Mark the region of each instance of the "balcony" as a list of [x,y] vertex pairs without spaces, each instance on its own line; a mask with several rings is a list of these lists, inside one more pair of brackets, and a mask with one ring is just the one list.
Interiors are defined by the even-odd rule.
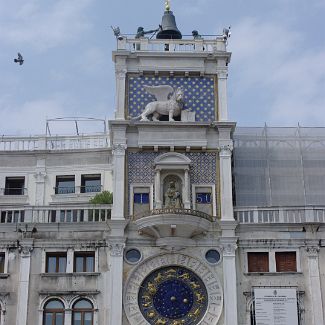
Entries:
[[274,208],[262,207],[255,207],[235,208],[235,217],[237,221],[241,224],[294,224],[317,223],[325,223],[325,206],[304,206],[302,207],[278,207]]
[[12,206],[0,207],[0,223],[3,224],[30,223],[70,223],[105,222],[111,219],[111,213],[112,205],[83,205],[79,204],[74,206],[70,205],[42,206],[30,206],[14,207]]
[[201,234],[209,230],[214,219],[212,216],[199,211],[188,209],[180,209],[175,208],[171,209],[158,209],[152,210],[140,216],[134,216],[133,220],[138,229],[139,233],[150,236],[156,239],[157,246],[165,246],[171,244],[183,243],[192,244],[194,243],[193,237]]
[[173,39],[171,40],[167,39],[161,40],[157,39],[141,38],[136,39],[132,38],[123,37],[117,40],[117,51],[126,50],[132,52],[169,52],[173,53],[178,52],[183,52],[212,53],[220,51],[226,51],[226,42],[222,36],[217,36],[213,39],[192,39],[194,38],[177,40]]

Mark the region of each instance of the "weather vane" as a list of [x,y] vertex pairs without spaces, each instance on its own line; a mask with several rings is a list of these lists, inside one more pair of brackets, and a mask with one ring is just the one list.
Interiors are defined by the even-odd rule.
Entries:
[[166,0],[165,3],[165,7],[166,11],[170,11],[170,0]]

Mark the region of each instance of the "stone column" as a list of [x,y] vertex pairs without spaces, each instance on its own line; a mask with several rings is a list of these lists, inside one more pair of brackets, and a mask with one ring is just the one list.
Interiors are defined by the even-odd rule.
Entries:
[[122,321],[123,287],[123,252],[125,247],[124,238],[119,240],[110,240],[109,246],[110,252],[110,308],[110,320],[109,325],[122,325]]
[[155,180],[155,208],[160,209],[162,208],[161,193],[161,176],[160,169],[156,169]]
[[231,165],[232,149],[232,145],[224,145],[220,147],[219,155],[220,161],[220,191],[221,213],[221,220],[234,220],[233,206],[232,187],[232,178]]
[[183,198],[184,207],[185,209],[189,209],[191,208],[190,204],[189,191],[189,170],[187,169],[185,169],[184,182],[184,200]]
[[227,97],[227,82],[228,72],[226,71],[221,71],[217,73],[218,81],[218,121],[228,121],[228,116]]
[[30,267],[31,259],[31,253],[33,249],[33,240],[22,242],[21,243],[18,249],[20,253],[20,266],[19,270],[18,295],[17,308],[16,325],[27,325],[28,304],[29,292]]
[[237,238],[225,238],[221,238],[221,244],[223,248],[223,265],[224,287],[224,305],[225,325],[238,325],[237,312],[237,295],[236,272],[236,268],[235,255],[237,247]]
[[46,171],[46,162],[45,158],[40,158],[38,159],[37,160],[36,172],[34,175],[36,185],[35,188],[35,205],[40,206],[40,205],[44,205],[45,197],[45,189]]
[[114,168],[113,191],[113,202],[112,215],[112,219],[124,219],[124,215],[125,193],[125,151],[127,147],[125,143],[118,143],[113,145],[113,151],[112,149],[113,155]]
[[311,299],[311,312],[312,324],[310,325],[315,325],[324,324],[323,308],[322,301],[321,287],[319,267],[319,253],[320,247],[317,245],[311,245],[306,247],[307,254],[308,258],[308,265],[309,281],[310,283],[309,288],[309,292]]
[[125,104],[126,84],[126,75],[127,71],[125,66],[123,65],[116,65],[115,76],[116,74],[116,104],[115,119],[118,120],[124,120],[125,118]]

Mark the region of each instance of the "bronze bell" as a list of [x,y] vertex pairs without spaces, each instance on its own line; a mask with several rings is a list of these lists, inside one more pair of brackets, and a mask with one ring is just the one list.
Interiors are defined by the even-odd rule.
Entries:
[[176,21],[172,11],[168,10],[166,10],[162,18],[162,22],[160,27],[160,31],[157,34],[156,38],[159,39],[182,39],[182,35],[180,31],[178,29],[176,25]]

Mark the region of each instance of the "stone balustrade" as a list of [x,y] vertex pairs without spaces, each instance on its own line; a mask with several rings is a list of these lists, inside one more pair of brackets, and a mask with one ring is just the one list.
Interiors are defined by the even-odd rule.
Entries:
[[305,207],[292,207],[262,208],[253,207],[241,208],[235,208],[235,217],[237,221],[241,224],[258,224],[281,223],[295,224],[308,223],[325,223],[325,207],[321,206],[309,206]]
[[218,36],[213,39],[193,39],[170,40],[166,40],[143,38],[137,38],[139,39],[123,37],[123,38],[117,40],[117,50],[125,50],[133,52],[143,51],[158,52],[206,52],[210,53],[211,52],[226,51],[226,42],[222,36]]
[[101,205],[80,204],[76,205],[66,205],[44,206],[0,206],[0,223],[3,224],[28,223],[63,223],[86,222],[104,222],[111,219],[111,213],[112,205]]
[[48,150],[52,151],[69,150],[81,150],[90,149],[105,148],[109,147],[109,134],[93,134],[91,135],[67,136],[40,136],[20,137],[4,136],[0,137],[0,151],[27,151]]

